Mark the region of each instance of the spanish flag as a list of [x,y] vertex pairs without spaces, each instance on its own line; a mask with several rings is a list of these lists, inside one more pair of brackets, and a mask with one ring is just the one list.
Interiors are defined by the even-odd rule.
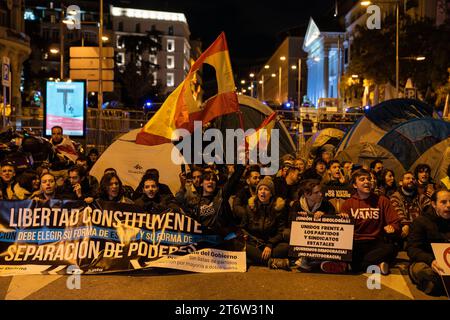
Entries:
[[254,149],[258,144],[260,150],[267,150],[268,145],[271,136],[271,132],[274,127],[276,123],[276,112],[271,113],[261,124],[254,133],[249,135],[245,137],[246,146],[249,150]]
[[[194,128],[193,121],[202,121],[204,124],[221,115],[237,112],[239,109],[238,99],[235,90],[235,86],[225,34],[222,32],[210,47],[206,50],[192,66],[186,78],[169,96],[158,111],[143,128],[137,136],[136,143],[147,145],[156,145],[171,142],[172,134],[176,129],[183,128],[188,130],[192,133]],[[196,71],[199,70],[203,63],[209,64],[215,69],[218,88],[218,94],[207,101],[208,102],[201,108],[201,102],[195,100],[191,87]]]

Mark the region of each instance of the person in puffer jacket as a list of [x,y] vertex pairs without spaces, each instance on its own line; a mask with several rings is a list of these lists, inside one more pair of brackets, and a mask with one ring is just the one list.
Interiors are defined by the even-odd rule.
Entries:
[[416,219],[412,224],[407,245],[407,252],[411,262],[409,269],[409,274],[412,282],[416,284],[419,290],[423,291],[427,294],[435,296],[446,295],[441,278],[439,274],[443,272],[443,266],[439,265],[433,253],[431,243],[450,243],[450,191],[443,189],[433,193],[431,200],[431,205],[426,208],[423,214]]
[[285,200],[275,196],[275,189],[273,181],[270,177],[265,177],[257,184],[257,195],[250,198],[248,204],[246,212],[242,218],[241,226],[243,233],[247,236],[246,245],[246,249],[247,259],[250,264],[257,265],[267,265],[271,268],[289,269],[289,261],[287,258],[288,254],[289,244],[283,241],[283,232],[285,224],[286,216]]

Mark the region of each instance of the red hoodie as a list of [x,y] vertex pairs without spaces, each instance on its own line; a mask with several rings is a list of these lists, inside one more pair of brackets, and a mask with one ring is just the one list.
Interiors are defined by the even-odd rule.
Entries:
[[356,192],[352,197],[344,202],[341,208],[341,213],[346,213],[354,219],[354,240],[374,240],[382,237],[385,226],[390,225],[394,227],[396,233],[400,234],[401,227],[400,224],[400,219],[396,211],[392,206],[389,199],[384,196],[378,196],[372,193],[367,199],[360,199]]

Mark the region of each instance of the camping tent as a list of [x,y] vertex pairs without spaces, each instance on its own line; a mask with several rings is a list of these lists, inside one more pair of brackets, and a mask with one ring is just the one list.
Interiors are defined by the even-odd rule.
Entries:
[[309,138],[305,144],[304,148],[300,151],[303,158],[307,159],[310,152],[314,153],[320,148],[327,144],[337,147],[346,132],[335,128],[327,128],[316,132],[316,133]]
[[382,147],[378,145],[373,143],[363,142],[364,143],[352,145],[343,150],[338,152],[335,158],[340,161],[350,161],[354,163],[369,167],[371,162],[376,159],[382,160],[385,167],[390,169],[394,171],[396,177],[400,177],[405,171],[405,169],[402,165],[389,151]]
[[362,117],[357,121],[344,137],[338,148],[338,152],[343,150],[348,146],[365,142],[376,143],[389,131],[400,124],[413,119],[428,117],[439,119],[438,114],[434,111],[432,107],[418,100],[406,99],[391,99],[383,102],[373,107]]
[[431,147],[417,159],[411,167],[411,171],[415,170],[418,164],[424,163],[429,165],[431,169],[431,176],[436,182],[445,177],[447,169],[450,164],[450,138],[447,138]]
[[405,123],[399,125],[384,135],[385,136],[377,143],[392,153],[403,165],[408,170],[418,158],[425,152],[434,145],[450,137],[450,123],[442,120],[430,118],[423,118],[421,119],[413,119]]
[[[105,169],[111,167],[116,169],[123,183],[135,188],[137,187],[144,172],[150,168],[155,168],[159,170],[161,183],[167,184],[173,192],[177,191],[180,185],[179,178],[179,174],[182,166],[174,164],[172,160],[172,151],[175,158],[182,157],[172,143],[168,143],[155,146],[140,145],[135,143],[137,133],[142,129],[135,129],[121,136],[107,148],[97,161],[89,173],[100,180]],[[253,127],[257,128],[267,116],[274,112],[273,110],[257,100],[249,97],[240,95],[238,98],[246,129]],[[276,128],[280,129],[280,139],[279,143],[280,147],[280,157],[287,153],[294,153],[295,146],[291,139],[287,130],[282,121],[277,119]],[[236,129],[240,127],[237,115],[226,115],[215,121],[220,129],[224,132],[225,128]]]

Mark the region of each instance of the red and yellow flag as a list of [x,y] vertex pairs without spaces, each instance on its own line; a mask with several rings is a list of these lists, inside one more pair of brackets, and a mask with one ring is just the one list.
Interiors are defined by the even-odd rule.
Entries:
[[[245,137],[246,147],[250,150],[254,148],[259,145],[260,150],[267,150],[268,145],[271,136],[271,132],[274,127],[276,123],[276,112],[274,112],[268,116],[255,131],[254,133],[249,135]],[[262,130],[266,130],[265,136],[260,134],[264,131]]]
[[[219,116],[238,111],[239,107],[238,99],[235,90],[235,85],[225,35],[223,31],[214,42],[199,58],[192,66],[184,81],[170,94],[156,114],[152,117],[137,136],[136,143],[148,145],[156,145],[164,143],[171,142],[172,134],[176,129],[183,128],[193,132],[193,122],[197,120],[206,123]],[[190,86],[195,74],[204,62],[215,68],[218,88],[218,94],[214,97],[208,100],[205,105],[201,109],[201,102],[195,100]]]

